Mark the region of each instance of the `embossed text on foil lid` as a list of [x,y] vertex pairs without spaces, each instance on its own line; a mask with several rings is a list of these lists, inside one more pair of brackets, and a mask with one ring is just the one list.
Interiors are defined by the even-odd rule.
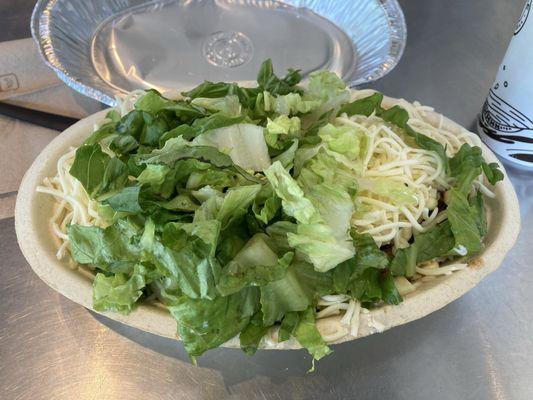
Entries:
[[208,36],[203,45],[203,53],[208,62],[216,66],[230,68],[239,66],[248,62],[253,57],[253,46],[251,41],[243,32],[224,31],[219,31]]

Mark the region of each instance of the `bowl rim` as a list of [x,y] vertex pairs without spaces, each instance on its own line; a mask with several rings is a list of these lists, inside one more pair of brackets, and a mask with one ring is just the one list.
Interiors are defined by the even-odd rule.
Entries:
[[[92,307],[92,287],[91,276],[81,268],[73,271],[65,260],[57,260],[52,247],[53,237],[43,237],[42,232],[48,232],[50,226],[42,226],[43,211],[52,204],[51,200],[35,190],[44,177],[54,175],[56,160],[72,146],[78,146],[92,131],[95,123],[102,120],[109,110],[103,110],[74,124],[50,142],[35,160],[24,176],[18,194],[15,209],[15,225],[18,243],[31,268],[47,285],[69,299],[93,311],[130,326],[158,335],[176,339],[176,322],[162,305],[142,303],[136,310],[127,316],[113,312],[96,311]],[[445,306],[469,291],[486,276],[498,268],[516,241],[520,230],[520,216],[518,199],[508,176],[495,187],[496,199],[486,203],[489,220],[489,235],[493,236],[491,242],[468,268],[436,279],[404,298],[403,302],[396,306],[387,305],[373,309],[362,315],[358,335],[352,336],[348,329],[340,323],[341,315],[317,320],[317,327],[322,334],[345,332],[345,336],[332,343],[339,343],[356,339],[419,319]],[[441,123],[453,132],[465,131],[461,126],[433,111],[427,111],[423,119],[432,124]],[[267,336],[261,343],[261,348],[272,349],[295,349],[301,346],[293,339],[280,343]],[[490,150],[482,143],[483,155],[488,162],[497,162],[505,173],[504,167]],[[405,100],[384,97],[383,105],[388,108]],[[239,347],[239,341],[237,336],[221,346],[225,347]]]

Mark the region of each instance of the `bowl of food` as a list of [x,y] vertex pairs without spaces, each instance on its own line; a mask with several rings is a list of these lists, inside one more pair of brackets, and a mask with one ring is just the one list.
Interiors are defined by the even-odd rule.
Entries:
[[517,197],[498,160],[476,136],[430,108],[368,90],[350,90],[337,75],[327,71],[312,73],[307,85],[300,85],[300,72],[291,69],[284,78],[275,75],[269,60],[262,64],[255,86],[208,81],[172,100],[154,90],[132,92],[118,107],[95,114],[68,128],[45,148],[25,175],[18,194],[15,223],[19,244],[32,269],[53,289],[89,309],[145,331],[182,340],[192,358],[218,346],[238,347],[252,354],[258,349],[288,349],[306,347],[316,360],[331,352],[329,344],[351,340],[413,321],[439,309],[467,292],[488,274],[498,268],[518,236],[520,221]]

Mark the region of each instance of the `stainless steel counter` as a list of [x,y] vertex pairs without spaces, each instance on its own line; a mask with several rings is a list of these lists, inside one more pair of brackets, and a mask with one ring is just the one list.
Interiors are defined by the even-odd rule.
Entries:
[[[423,319],[378,335],[335,346],[335,353],[318,364],[315,372],[308,374],[311,359],[302,351],[261,351],[251,358],[238,350],[219,349],[211,351],[199,359],[199,368],[190,364],[181,344],[130,328],[96,315],[69,301],[50,289],[33,274],[17,247],[13,219],[0,220],[0,399],[106,399],[347,399],[533,399],[533,174],[509,168],[508,173],[520,197],[523,228],[517,244],[498,270],[465,296],[439,311]],[[428,104],[466,126],[472,127],[519,16],[524,0],[404,0],[403,4],[409,31],[408,45],[403,59],[393,72],[374,86],[392,96],[398,96]]]

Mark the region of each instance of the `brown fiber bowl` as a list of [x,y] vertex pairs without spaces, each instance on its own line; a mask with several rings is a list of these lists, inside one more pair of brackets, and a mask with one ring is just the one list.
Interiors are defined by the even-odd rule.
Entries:
[[[497,269],[515,242],[520,229],[520,218],[518,201],[512,183],[507,178],[495,186],[496,198],[486,200],[489,230],[485,238],[485,249],[467,268],[422,284],[416,291],[406,296],[400,305],[379,307],[361,315],[359,331],[356,337],[349,335],[349,329],[340,324],[340,315],[319,320],[317,324],[320,331],[327,334],[346,332],[345,336],[336,342],[343,342],[401,325],[423,317],[443,307],[464,294],[490,273]],[[92,131],[94,124],[104,118],[108,111],[104,110],[82,120],[67,129],[51,142],[36,159],[23,178],[18,194],[15,212],[15,223],[18,242],[23,253],[34,272],[49,286],[71,300],[93,311],[92,304],[92,273],[84,268],[72,269],[66,260],[58,260],[55,255],[56,245],[50,234],[49,222],[54,200],[51,196],[36,192],[36,188],[45,178],[56,174],[56,161],[72,146],[79,146]],[[99,312],[107,317],[142,330],[166,337],[176,338],[176,322],[162,305],[156,304],[142,304],[128,316],[112,312]],[[277,349],[290,349],[301,347],[294,339],[279,344],[274,340],[265,339],[262,343],[262,348]],[[458,133],[465,128],[444,117],[444,129]],[[432,124],[437,124],[442,116],[433,112],[426,112],[423,119]],[[484,157],[489,162],[498,162],[497,158],[486,146],[482,145]],[[400,100],[385,98],[383,104],[389,108]],[[226,342],[225,347],[239,346],[238,337]]]

